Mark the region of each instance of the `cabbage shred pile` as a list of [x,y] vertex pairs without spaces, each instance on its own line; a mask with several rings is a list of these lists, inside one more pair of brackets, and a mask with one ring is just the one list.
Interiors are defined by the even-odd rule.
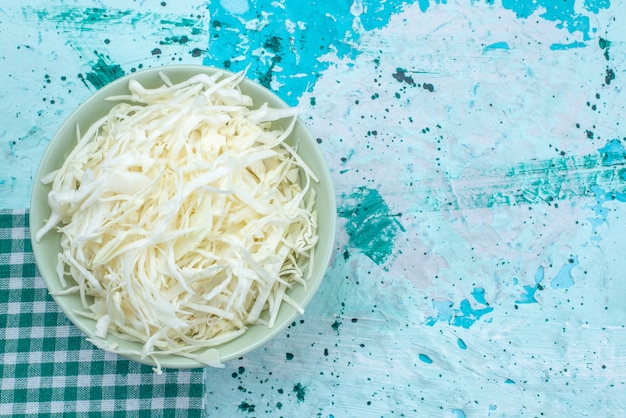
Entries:
[[[163,86],[150,90],[131,78],[128,95],[108,98],[119,102],[81,136],[77,129],[78,143],[60,168],[41,180],[52,185],[47,199],[52,213],[46,225],[36,234],[37,241],[56,227],[61,234],[62,251],[58,257],[58,276],[67,293],[78,292],[85,310],[79,313],[96,321],[96,336],[90,341],[111,351],[153,357],[155,353],[174,353],[203,361],[202,351],[241,336],[252,323],[272,327],[283,301],[303,311],[285,292],[294,285],[305,285],[317,240],[314,190],[309,186],[316,177],[286,141],[296,120],[296,109],[252,108],[252,99],[238,88],[245,74],[197,75],[175,85],[162,73]],[[124,351],[104,341],[108,333],[142,344],[141,351]],[[272,128],[272,121],[291,118],[287,129]]]

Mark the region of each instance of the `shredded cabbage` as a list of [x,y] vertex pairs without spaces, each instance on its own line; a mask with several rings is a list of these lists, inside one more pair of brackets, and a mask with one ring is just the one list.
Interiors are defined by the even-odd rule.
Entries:
[[[285,140],[290,134],[298,114],[295,109],[275,109],[265,105],[252,110],[252,99],[241,92],[239,85],[246,74],[199,74],[175,85],[162,73],[163,86],[150,90],[131,78],[128,95],[109,98],[118,102],[107,115],[93,124],[82,136],[77,129],[78,142],[61,167],[41,180],[52,185],[48,200],[52,215],[36,235],[36,241],[55,228],[62,234],[57,271],[65,293],[78,292],[85,310],[79,313],[96,321],[94,344],[122,354],[137,354],[155,359],[157,373],[162,370],[155,353],[173,353],[196,359],[212,366],[222,365],[211,356],[201,356],[202,351],[238,337],[252,324],[274,325],[281,303],[286,302],[302,313],[302,309],[285,292],[294,285],[305,285],[317,240],[317,221],[314,209],[315,193],[310,184],[318,179]],[[142,350],[122,350],[104,340],[109,334],[142,344]],[[287,129],[273,129],[271,121],[292,118]],[[68,275],[75,283],[65,280]]]

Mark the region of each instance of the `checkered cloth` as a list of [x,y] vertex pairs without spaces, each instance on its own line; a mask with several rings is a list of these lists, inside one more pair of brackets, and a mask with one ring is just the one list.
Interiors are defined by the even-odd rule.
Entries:
[[202,370],[164,370],[162,376],[154,373],[151,367],[139,364],[98,349],[85,340],[81,332],[64,316],[50,296],[36,267],[29,237],[27,211],[0,211],[0,416],[76,416],[80,417],[105,416],[201,417],[203,409],[204,387]]

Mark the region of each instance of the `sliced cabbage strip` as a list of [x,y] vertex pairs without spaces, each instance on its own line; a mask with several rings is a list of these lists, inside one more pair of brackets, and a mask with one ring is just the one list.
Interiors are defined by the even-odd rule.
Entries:
[[[305,285],[317,240],[317,216],[314,210],[315,194],[310,185],[318,180],[292,147],[285,143],[297,116],[297,109],[273,109],[265,104],[252,110],[252,99],[241,92],[239,85],[245,74],[197,75],[174,85],[162,74],[163,86],[150,89],[131,79],[128,95],[109,98],[118,101],[108,114],[87,129],[60,168],[43,179],[52,186],[47,198],[52,212],[47,223],[36,234],[37,241],[54,228],[61,233],[61,248],[57,271],[66,290],[59,293],[77,292],[85,309],[79,313],[96,321],[94,343],[121,354],[138,354],[143,358],[160,353],[178,354],[202,361],[202,351],[239,337],[251,324],[273,326],[283,301],[302,311],[286,293],[290,287]],[[109,334],[142,344],[142,350],[122,350],[104,340]],[[290,118],[287,129],[275,128],[273,121]],[[214,352],[205,363],[216,367]]]

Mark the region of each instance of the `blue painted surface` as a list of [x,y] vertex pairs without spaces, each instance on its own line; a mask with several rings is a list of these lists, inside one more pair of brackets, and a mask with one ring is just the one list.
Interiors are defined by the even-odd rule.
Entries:
[[[4,142],[0,175],[2,207],[27,208],[32,176],[46,144],[62,119],[104,82],[145,68],[179,62],[221,66],[242,70],[300,108],[330,165],[337,192],[339,230],[334,261],[320,290],[300,322],[261,349],[218,370],[206,370],[208,416],[253,416],[252,412],[272,416],[354,416],[356,411],[374,416],[561,416],[586,411],[596,416],[625,413],[623,389],[626,379],[622,331],[626,321],[626,290],[619,278],[626,265],[621,254],[626,234],[626,151],[622,123],[626,107],[622,83],[626,6],[622,1],[595,0],[411,1],[303,1],[241,0],[162,2],[139,4],[116,1],[86,9],[56,1],[2,7],[5,18],[0,23],[8,45],[0,58],[2,110],[9,119],[0,129]],[[585,386],[586,393],[563,390]]]
[[459,409],[453,409],[452,411],[456,416],[458,418],[466,418],[466,415],[463,410]]
[[614,139],[609,141],[606,145],[598,150],[601,154],[603,165],[611,165],[617,162],[622,162],[626,160],[626,150],[622,142],[618,139]]
[[504,50],[508,50],[511,48],[510,47],[507,42],[495,42],[485,47],[485,50],[499,49]]
[[240,2],[220,2],[221,7],[212,8],[209,35],[210,42],[207,55],[203,60],[204,64],[228,68],[233,71],[240,71],[251,65],[248,75],[265,86],[274,90],[288,103],[295,104],[302,93],[311,91],[321,73],[329,67],[330,63],[323,59],[324,55],[333,54],[338,58],[355,58],[359,50],[353,46],[358,44],[361,29],[353,27],[357,17],[363,31],[371,31],[385,26],[392,15],[401,11],[402,7],[410,2],[395,0],[382,2],[368,0],[351,3],[328,0],[308,0],[296,3],[290,2],[282,3],[271,0],[252,0]]
[[467,349],[467,345],[466,344],[463,340],[459,338],[457,341],[457,345],[458,345],[460,349],[465,350]]

